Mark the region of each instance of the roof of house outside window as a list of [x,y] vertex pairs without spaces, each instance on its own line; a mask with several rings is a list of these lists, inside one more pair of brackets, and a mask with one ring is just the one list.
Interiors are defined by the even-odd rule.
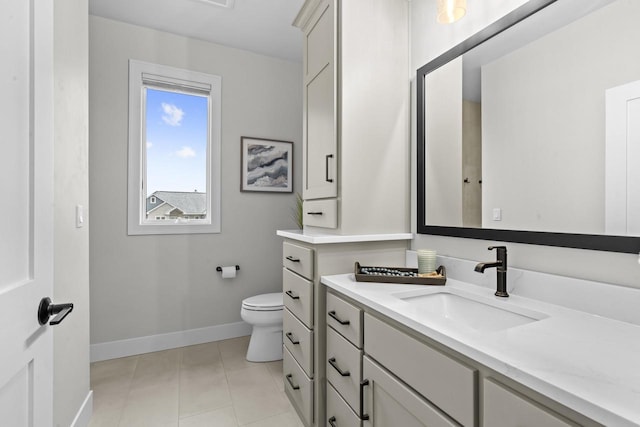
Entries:
[[[157,191],[147,198],[147,213],[151,210],[159,205],[161,200],[162,201],[182,211],[184,215],[206,214],[206,193],[196,192],[183,192],[161,191]],[[150,204],[150,198],[154,196],[159,200],[156,204]]]

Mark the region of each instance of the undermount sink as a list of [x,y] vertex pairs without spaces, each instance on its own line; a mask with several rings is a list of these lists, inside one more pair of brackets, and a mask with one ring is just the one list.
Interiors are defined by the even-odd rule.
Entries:
[[469,328],[480,331],[498,331],[530,323],[543,319],[546,315],[517,307],[498,307],[502,301],[495,301],[482,301],[474,296],[465,296],[449,291],[431,292],[433,291],[421,292],[410,291],[406,293],[396,294],[395,296],[407,303],[421,310],[454,323],[461,324]]

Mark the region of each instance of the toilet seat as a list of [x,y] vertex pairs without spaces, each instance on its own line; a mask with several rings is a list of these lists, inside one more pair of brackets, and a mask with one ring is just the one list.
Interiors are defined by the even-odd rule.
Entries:
[[283,310],[283,294],[280,292],[276,293],[271,293],[259,295],[247,298],[242,301],[242,308],[246,310],[255,311],[279,311]]

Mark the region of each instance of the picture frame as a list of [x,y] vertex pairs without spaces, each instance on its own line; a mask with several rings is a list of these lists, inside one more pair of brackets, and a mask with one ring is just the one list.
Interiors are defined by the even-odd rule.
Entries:
[[293,193],[293,142],[287,141],[241,136],[241,192],[268,192]]

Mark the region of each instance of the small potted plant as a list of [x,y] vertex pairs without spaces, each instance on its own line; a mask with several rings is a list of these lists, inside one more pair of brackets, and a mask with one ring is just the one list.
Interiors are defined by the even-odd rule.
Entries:
[[299,229],[303,229],[303,200],[300,194],[296,192],[296,198],[294,207],[291,210],[291,217],[295,222]]

